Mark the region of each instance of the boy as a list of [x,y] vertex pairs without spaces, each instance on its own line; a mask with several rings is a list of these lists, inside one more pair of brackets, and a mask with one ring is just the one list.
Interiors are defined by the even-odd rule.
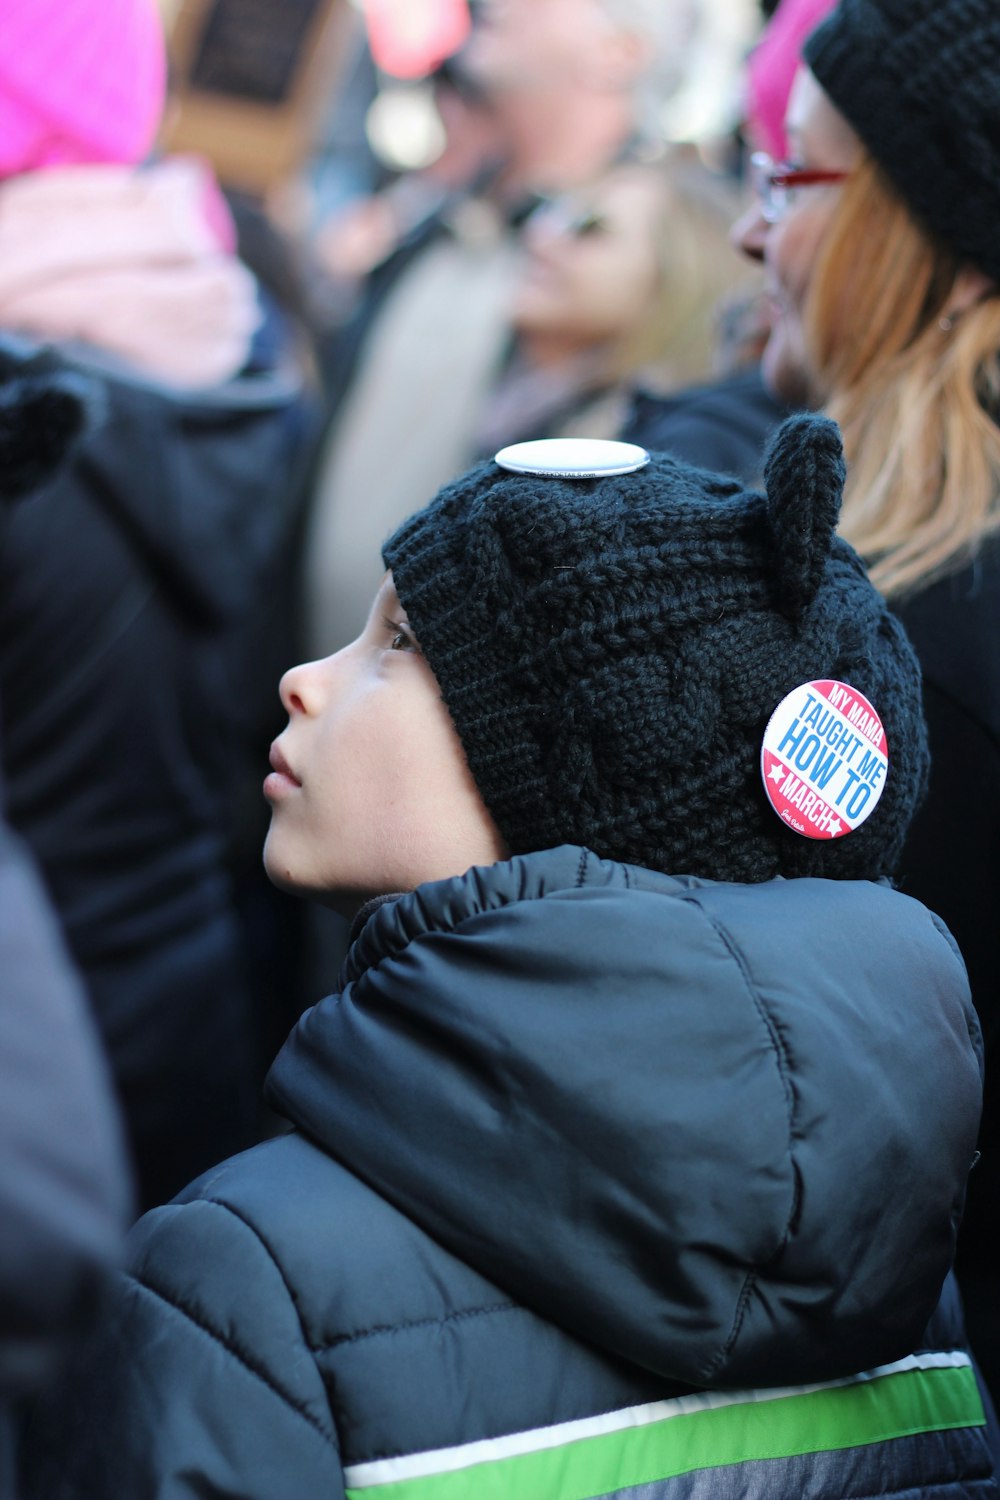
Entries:
[[102,1340],[60,1411],[33,1493],[76,1497],[430,1500],[633,1496],[640,1500],[997,1494],[982,1405],[953,1297],[937,1300],[948,1269],[980,1110],[979,1044],[960,959],[932,916],[884,884],[927,773],[917,666],[904,636],[835,529],[844,474],[838,433],[822,418],[798,418],[781,430],[766,468],[766,495],[623,445],[521,445],[458,480],[385,544],[386,578],[361,637],[337,656],[286,673],[281,689],[290,723],[273,748],[266,867],[283,886],[362,907],[338,991],[303,1017],[273,1068],[268,1091],[295,1130],[223,1165],[139,1224]]

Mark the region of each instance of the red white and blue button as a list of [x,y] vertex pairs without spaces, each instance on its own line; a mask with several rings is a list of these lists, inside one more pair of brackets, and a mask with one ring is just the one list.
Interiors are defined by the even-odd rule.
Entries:
[[874,811],[884,790],[889,768],[888,748],[883,724],[869,700],[849,684],[827,678],[801,684],[778,704],[765,729],[761,753],[761,771],[766,794],[777,815],[795,832],[812,839],[842,838],[859,827]]

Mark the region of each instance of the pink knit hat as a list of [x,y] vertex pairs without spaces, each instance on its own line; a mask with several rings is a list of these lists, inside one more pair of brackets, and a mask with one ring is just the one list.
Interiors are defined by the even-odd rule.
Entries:
[[0,54],[0,178],[58,164],[111,162],[135,163],[150,151],[159,123],[165,98],[166,64],[163,30],[155,0],[15,0],[4,5]]
[[784,128],[784,117],[794,78],[800,64],[802,47],[806,38],[819,22],[834,6],[836,0],[781,0],[750,58],[748,84],[748,124],[753,145],[768,152],[775,160],[787,156],[787,145]]

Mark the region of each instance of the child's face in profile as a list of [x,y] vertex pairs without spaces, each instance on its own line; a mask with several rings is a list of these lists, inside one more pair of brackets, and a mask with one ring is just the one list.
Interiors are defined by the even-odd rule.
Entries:
[[507,856],[503,842],[473,782],[462,747],[431,669],[421,653],[394,588],[391,574],[385,576],[361,636],[332,657],[293,668],[281,679],[280,694],[290,722],[272,748],[272,772],[263,786],[273,812],[263,856],[267,873],[276,884],[299,893],[310,893],[334,905],[356,905],[370,896],[413,888],[422,882],[462,873],[473,864],[489,864]]

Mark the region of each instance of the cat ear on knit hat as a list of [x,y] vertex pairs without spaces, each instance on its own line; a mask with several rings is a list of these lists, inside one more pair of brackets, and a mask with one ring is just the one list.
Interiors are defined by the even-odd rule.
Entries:
[[773,589],[776,604],[788,618],[800,620],[816,595],[831,549],[840,513],[846,470],[841,435],[836,423],[825,417],[804,413],[789,418],[779,427],[768,449],[764,466],[765,515],[774,545]]

